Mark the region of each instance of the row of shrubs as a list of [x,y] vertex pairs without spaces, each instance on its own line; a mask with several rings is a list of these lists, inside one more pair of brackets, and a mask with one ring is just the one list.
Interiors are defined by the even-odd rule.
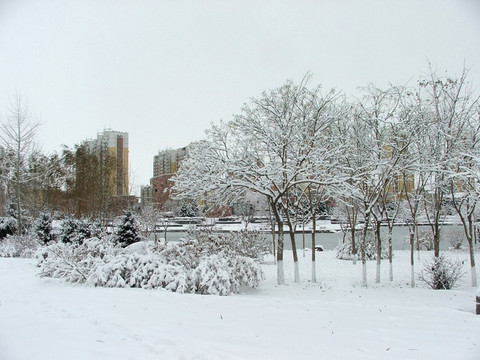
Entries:
[[259,261],[265,252],[252,255],[248,243],[255,241],[256,234],[239,233],[235,235],[205,235],[181,241],[155,245],[150,242],[139,242],[124,248],[115,243],[111,237],[92,237],[76,243],[56,242],[41,248],[38,253],[40,260],[41,276],[61,278],[71,282],[108,287],[133,287],[149,289],[164,288],[175,292],[224,295],[238,293],[243,286],[255,288],[264,277]]

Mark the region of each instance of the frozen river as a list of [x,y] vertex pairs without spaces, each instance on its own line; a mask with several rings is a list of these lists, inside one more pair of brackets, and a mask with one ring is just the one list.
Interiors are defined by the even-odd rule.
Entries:
[[[446,249],[451,246],[450,239],[460,237],[463,239],[463,246],[467,248],[467,244],[464,238],[463,229],[461,226],[447,225],[442,228],[442,233],[441,248]],[[334,233],[316,233],[316,244],[321,246],[326,250],[333,250],[336,246],[342,242],[343,236],[343,232],[338,232]],[[396,226],[393,231],[393,249],[396,250],[408,249],[408,226]],[[177,241],[187,236],[187,232],[167,232],[167,241]],[[296,233],[295,237],[296,241],[296,247],[300,250],[303,246],[303,233]],[[311,234],[305,232],[305,248],[311,248]],[[284,249],[291,249],[291,242],[288,234],[286,232]],[[388,230],[387,227],[381,227],[381,235],[384,240],[385,247],[386,245],[386,239]],[[427,226],[421,226],[418,231],[421,232],[429,233],[431,229]],[[271,234],[265,232],[264,237],[270,241],[271,241]],[[164,238],[163,233],[158,233],[158,238]]]

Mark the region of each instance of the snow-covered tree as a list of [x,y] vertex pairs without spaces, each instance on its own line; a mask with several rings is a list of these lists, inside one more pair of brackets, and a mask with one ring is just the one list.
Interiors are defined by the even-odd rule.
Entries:
[[[372,222],[373,213],[387,186],[394,177],[402,157],[408,146],[410,141],[406,133],[400,131],[402,124],[399,124],[398,110],[402,94],[404,89],[395,87],[383,90],[370,86],[362,89],[363,96],[352,106],[351,118],[344,123],[341,132],[345,135],[341,138],[348,149],[339,160],[344,164],[338,171],[344,171],[348,179],[344,188],[339,188],[338,198],[344,201],[348,209],[354,209],[352,203],[358,206],[363,222],[360,243],[360,248],[362,264],[362,281],[365,286],[367,282],[366,271],[366,259],[365,255],[367,232]],[[379,238],[376,245],[381,253],[381,243]],[[353,233],[355,228],[351,228]]]
[[4,153],[2,157],[3,167],[6,171],[2,171],[2,175],[9,184],[8,188],[12,189],[10,197],[14,202],[17,222],[17,230],[18,234],[22,234],[24,230],[23,213],[22,205],[25,193],[25,186],[37,175],[29,172],[29,165],[31,157],[36,151],[35,146],[35,136],[40,124],[33,120],[27,104],[18,94],[11,101],[7,119],[0,124],[0,141]]
[[[465,172],[462,176],[459,172],[452,179],[450,185],[450,192],[452,204],[460,218],[468,244],[471,273],[471,287],[477,287],[477,281],[475,259],[475,248],[474,243],[475,233],[475,218],[477,210],[480,192],[480,186],[479,179],[471,176],[469,172]],[[461,189],[457,189],[457,185],[461,187]],[[477,167],[476,171],[478,172],[480,168]],[[463,190],[462,193],[458,190]]]
[[198,207],[196,201],[190,201],[192,200],[188,201],[183,201],[180,207],[179,212],[179,216],[182,217],[197,217],[198,215]]
[[141,212],[137,215],[137,220],[142,230],[143,236],[149,238],[151,233],[155,234],[154,235],[155,244],[156,246],[158,241],[156,228],[157,224],[161,219],[160,213],[153,204],[147,204],[141,208]]
[[74,243],[76,244],[81,243],[85,240],[92,237],[100,237],[103,235],[101,226],[95,221],[87,219],[76,219],[72,217],[68,217],[63,219],[61,224],[61,228],[59,236],[59,240],[64,243]]
[[7,216],[5,217],[1,217],[0,220],[0,240],[10,235],[12,235],[16,233],[17,226],[17,222],[15,217],[13,216]]
[[458,93],[456,104],[459,119],[456,126],[460,127],[455,131],[461,134],[456,139],[455,147],[448,171],[449,187],[449,198],[462,223],[464,232],[469,248],[469,252],[471,272],[471,283],[472,287],[477,287],[477,282],[475,260],[474,235],[475,229],[474,223],[480,197],[480,164],[479,160],[480,148],[480,97],[474,95],[471,87],[466,80],[467,73],[464,69],[462,76],[458,79],[453,81]]
[[35,227],[35,233],[39,241],[44,244],[47,244],[55,238],[52,232],[52,219],[50,215],[47,211],[42,211],[39,216],[36,222]]
[[441,76],[431,69],[429,75],[420,79],[418,87],[418,99],[419,113],[423,114],[423,121],[425,128],[424,136],[421,140],[426,146],[428,158],[428,180],[426,188],[425,205],[426,215],[433,233],[434,251],[434,256],[438,258],[440,251],[440,232],[443,219],[446,214],[445,201],[448,197],[450,186],[450,173],[458,162],[455,160],[462,148],[465,138],[469,136],[468,132],[469,128],[468,124],[472,122],[472,117],[478,117],[478,98],[474,98],[467,80],[468,73],[465,69],[459,78],[454,78],[447,75]]
[[[336,140],[329,129],[338,118],[338,109],[336,105],[339,96],[333,90],[323,95],[319,87],[310,90],[307,86],[308,76],[298,85],[290,81],[280,88],[263,93],[259,98],[252,99],[231,122],[214,125],[207,133],[207,139],[196,143],[192,148],[178,173],[173,179],[177,193],[184,198],[201,199],[210,198],[214,203],[227,205],[244,197],[247,190],[255,192],[265,197],[276,222],[278,231],[277,264],[278,284],[284,284],[283,259],[283,245],[284,241],[283,228],[285,222],[287,198],[291,190],[302,183],[328,183],[333,180],[324,176],[332,166],[336,155],[341,151]],[[295,268],[295,281],[299,281],[298,260],[295,243],[294,234],[290,232]]]
[[131,211],[127,211],[122,218],[122,222],[119,227],[117,233],[117,241],[124,247],[128,246],[132,244],[141,240],[138,229],[137,223],[135,218]]

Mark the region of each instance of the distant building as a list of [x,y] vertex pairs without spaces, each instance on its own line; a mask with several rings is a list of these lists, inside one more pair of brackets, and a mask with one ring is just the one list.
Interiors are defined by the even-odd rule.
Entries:
[[167,175],[162,175],[155,177],[151,179],[152,195],[152,199],[155,206],[163,206],[167,201],[171,199],[172,189],[174,183],[170,179],[175,174],[171,174]]
[[85,142],[89,148],[101,154],[100,159],[109,159],[103,161],[112,161],[114,166],[108,167],[112,171],[107,171],[105,175],[108,179],[110,191],[112,196],[129,196],[129,156],[128,133],[107,129],[101,133],[97,134],[97,138],[93,140],[88,140]]
[[141,191],[140,200],[141,206],[152,204],[153,200],[153,190],[151,185],[141,186]]
[[173,150],[165,150],[161,151],[154,157],[153,164],[153,178],[160,176],[165,175],[171,175],[176,173],[181,163],[187,154],[187,147],[177,149]]
[[182,161],[186,158],[188,151],[188,147],[183,147],[183,148],[163,150],[158,152],[158,154],[154,156],[153,163],[153,177],[150,181],[150,186],[147,190],[145,186],[145,196],[142,192],[142,204],[148,202],[148,191],[151,191],[151,201],[158,207],[163,207],[168,200],[171,200],[172,188],[174,184],[170,179],[175,175],[181,165]]

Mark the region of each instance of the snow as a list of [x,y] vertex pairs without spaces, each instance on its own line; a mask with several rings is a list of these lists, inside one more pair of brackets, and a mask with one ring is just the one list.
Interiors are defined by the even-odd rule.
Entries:
[[[174,220],[161,220],[157,223],[157,227],[166,222],[168,223],[168,231],[185,232],[197,228],[209,227],[216,232],[229,232],[242,231],[246,229],[250,231],[256,231],[270,233],[271,231],[271,224],[268,222],[252,222],[246,223],[244,220],[236,219],[230,222],[226,222],[218,221],[218,219],[206,218],[182,218],[183,221],[190,219],[192,223],[180,223]],[[337,224],[332,224],[330,220],[316,220],[316,232],[341,232],[341,227]],[[311,232],[313,226],[311,222],[305,224],[304,228],[305,232]],[[298,232],[301,232],[303,224],[297,224],[296,228]],[[283,230],[288,233],[289,230],[288,225],[284,225]],[[194,223],[198,219],[198,224]]]
[[[227,297],[178,294],[163,290],[96,288],[72,284],[57,279],[39,278],[35,260],[0,258],[0,360],[105,359],[337,359],[480,359],[480,317],[475,315],[475,296],[477,289],[468,287],[468,275],[458,289],[447,291],[433,291],[420,284],[415,289],[409,288],[410,268],[407,251],[396,251],[394,261],[395,282],[387,283],[388,263],[382,262],[382,284],[374,284],[375,262],[368,262],[369,288],[360,286],[361,266],[337,259],[332,251],[317,252],[317,284],[309,283],[311,263],[308,256],[299,258],[302,278],[300,284],[293,283],[293,268],[290,253],[286,251],[284,263],[287,286],[276,286],[276,266],[271,262],[263,266],[267,278],[258,289]],[[448,253],[453,257],[467,258],[467,253]]]

